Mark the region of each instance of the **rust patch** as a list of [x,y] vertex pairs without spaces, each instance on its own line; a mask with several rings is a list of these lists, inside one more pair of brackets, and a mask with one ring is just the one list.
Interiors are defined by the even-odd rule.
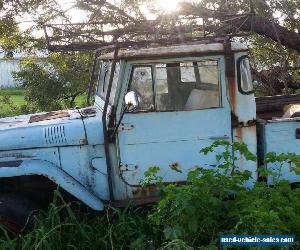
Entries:
[[87,139],[81,139],[79,140],[80,148],[81,150],[82,148],[80,147],[88,144],[88,143]]
[[235,132],[235,136],[238,140],[240,142],[244,142],[244,135],[247,131],[248,136],[253,134],[254,137],[256,133],[256,125],[252,125],[250,126],[241,126],[234,128]]
[[232,111],[235,115],[236,113],[236,93],[235,78],[233,77],[229,77],[228,80],[228,84],[229,98],[231,103]]
[[153,197],[157,196],[157,190],[158,192],[157,186],[153,184],[154,185],[149,185],[145,187],[139,187],[133,190],[132,193],[134,198],[140,198]]
[[241,127],[237,127],[236,129],[235,127],[236,134],[236,138],[237,138],[239,142],[243,142],[243,130],[242,132],[243,128]]
[[252,126],[243,128],[250,132],[250,134],[251,134],[255,135],[256,133],[256,129],[257,131],[256,125],[254,125]]
[[69,112],[67,111],[54,111],[39,115],[34,115],[30,117],[29,123],[39,122],[41,121],[52,120],[66,117],[70,117]]
[[130,205],[140,206],[145,205],[152,205],[158,202],[159,201],[159,197],[155,196],[157,197],[140,198],[138,199],[117,200],[109,203],[112,207],[120,208],[124,207],[128,207]]
[[3,153],[5,154],[1,154],[0,157],[1,158],[10,158],[23,159],[30,158],[28,159],[35,157],[30,155],[25,155],[21,153]]
[[[157,185],[153,184],[145,187],[144,188],[140,187],[136,188],[132,191],[133,197],[134,198],[129,198],[125,200],[119,200],[111,202],[110,205],[114,206],[115,207],[125,207],[129,205],[137,205],[135,206],[144,205],[151,205],[157,203],[159,200],[158,192],[158,188]],[[186,181],[183,181],[179,182],[167,182],[163,183],[166,185],[168,184],[185,185]]]
[[247,122],[247,126],[250,127],[256,126],[258,122],[258,121],[254,119],[255,120],[250,120]]
[[173,170],[177,172],[182,173],[181,167],[179,163],[177,162],[173,163],[168,166]]
[[[132,192],[134,200],[135,199],[145,199],[153,197],[157,197],[158,196],[158,192],[159,190],[156,184],[152,184],[144,187],[136,187]],[[176,182],[164,182],[164,185],[174,184],[175,185],[185,185],[186,183],[186,181],[180,181]]]
[[232,112],[236,115],[236,90],[235,71],[235,61],[234,54],[232,50],[231,43],[229,40],[225,40],[224,43],[225,61],[226,77],[228,81],[228,88],[230,103],[231,101]]
[[95,108],[91,107],[87,108],[79,110],[79,111],[83,118],[86,118],[91,116],[95,116],[96,114],[97,113]]

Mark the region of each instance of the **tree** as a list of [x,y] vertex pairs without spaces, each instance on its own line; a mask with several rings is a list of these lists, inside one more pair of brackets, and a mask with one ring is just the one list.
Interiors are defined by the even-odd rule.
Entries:
[[[157,8],[155,0],[121,0],[117,2],[102,0],[77,0],[74,6],[86,13],[86,25],[90,27],[89,32],[85,30],[83,42],[96,41],[96,35],[101,36],[101,32],[94,26],[93,22],[113,22],[110,28],[115,30],[105,32],[106,37],[112,37],[112,41],[119,39],[123,31],[128,34],[126,39],[142,36],[149,38],[144,34],[153,30],[153,25],[140,22],[148,18],[150,12],[155,19],[157,24],[164,28],[172,27],[173,23],[181,17],[214,16],[217,21],[210,22],[212,28],[220,23],[225,24],[223,28],[218,30],[218,35],[223,35],[229,31],[240,30],[252,32],[249,36],[242,39],[249,45],[255,75],[257,80],[264,78],[260,72],[271,77],[267,79],[277,79],[278,71],[281,75],[281,79],[284,83],[284,89],[281,82],[280,86],[263,88],[265,94],[296,93],[299,80],[300,50],[300,17],[299,12],[300,0],[240,0],[236,1],[220,0],[203,0],[193,3],[185,2],[181,4],[178,11],[173,13],[164,13]],[[40,27],[44,24],[54,20],[63,20],[66,24],[70,21],[67,15],[61,11],[57,2],[48,0],[20,0],[17,5],[12,5],[10,0],[5,0],[3,9],[14,25],[8,25],[12,28],[15,27],[16,33],[10,32],[14,38],[18,38],[19,33],[13,17],[10,13],[35,13],[33,17],[35,24],[35,28]],[[83,26],[71,27],[68,39],[81,42],[78,38],[82,32]],[[29,36],[20,35],[23,40],[25,36],[27,43],[22,43],[41,47],[45,46],[45,41]],[[253,14],[231,18],[227,16],[237,14]],[[11,44],[12,39],[3,37]],[[21,41],[16,39],[15,46]],[[275,86],[273,83],[268,86]]]
[[[92,27],[89,39],[88,34],[85,30],[85,42],[89,41],[93,42],[97,36],[111,36],[113,41],[123,38],[121,34],[126,34],[125,39],[133,39],[140,36],[150,39],[150,36],[144,35],[153,32],[154,25],[141,22],[147,19],[144,9],[146,6],[150,12],[156,17],[156,25],[168,29],[179,17],[215,17],[215,21],[210,21],[212,31],[218,26],[218,32],[214,34],[223,36],[229,32],[233,33],[237,30],[249,32],[249,36],[242,39],[249,44],[255,76],[257,80],[262,79],[260,72],[263,70],[265,74],[268,70],[269,79],[277,79],[278,74],[285,72],[280,78],[284,83],[284,89],[281,84],[273,84],[267,83],[262,94],[296,93],[299,80],[299,68],[300,60],[299,56],[300,48],[300,37],[299,33],[300,21],[299,12],[300,0],[286,0],[282,1],[276,0],[240,0],[236,1],[218,0],[207,0],[197,1],[193,3],[187,2],[181,3],[178,13],[169,14],[163,13],[155,7],[155,1],[150,1],[128,0],[119,1],[117,5],[107,1],[84,0],[77,0],[77,7],[87,12],[87,24]],[[101,33],[97,28],[92,26],[92,22],[115,22],[108,31]],[[82,26],[76,27],[72,27],[68,36],[80,36]],[[247,14],[251,13],[251,15],[242,15],[237,17],[228,16],[238,14]],[[219,28],[221,22],[223,27]],[[275,88],[269,86],[276,86]]]
[[[45,48],[44,38],[42,39],[36,35],[37,29],[41,29],[43,25],[54,20],[68,20],[68,18],[62,10],[57,0],[20,0],[16,1],[12,0],[0,0],[0,10],[1,14],[0,21],[0,47],[6,54],[6,55],[11,57],[16,50],[29,50]],[[20,25],[27,23],[28,28],[21,29]],[[28,17],[25,21],[24,17]]]
[[84,93],[86,89],[89,77],[89,55],[80,53],[72,53],[66,54],[52,53],[46,61],[38,61],[30,59],[25,59],[22,64],[21,71],[13,73],[15,78],[26,90],[25,98],[29,105],[36,108],[38,110],[52,110],[70,107],[75,107],[75,98]]

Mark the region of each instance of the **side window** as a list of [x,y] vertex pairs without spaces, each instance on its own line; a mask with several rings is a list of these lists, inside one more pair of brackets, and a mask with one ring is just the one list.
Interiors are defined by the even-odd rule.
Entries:
[[139,106],[137,110],[138,111],[145,111],[154,110],[153,86],[152,70],[152,66],[137,66],[133,68],[130,85],[130,91],[134,91],[137,96],[139,100]]
[[[111,67],[112,63],[108,61],[103,61],[100,65],[99,69],[98,82],[97,91],[97,95],[101,97],[104,101],[106,99],[107,89],[108,89],[109,81],[111,73]],[[116,66],[113,79],[111,92],[109,102],[112,105],[115,97],[118,80],[119,77],[120,65],[121,64],[117,63]]]
[[243,56],[237,60],[237,71],[238,87],[239,91],[243,94],[252,94],[254,91],[253,82],[251,72],[250,64],[249,60],[247,56]]
[[220,86],[218,61],[212,61],[188,62],[181,63],[159,64],[156,65],[155,83],[155,89],[156,111],[175,111],[194,110],[211,108],[220,107],[221,103],[220,92]]
[[105,99],[106,98],[105,85],[106,79],[108,75],[109,69],[109,67],[108,62],[104,62],[100,63],[100,64],[98,76],[97,94],[97,95],[101,97],[103,98],[101,99]]
[[[109,103],[112,105],[114,101],[116,93],[118,81],[119,79],[120,69],[120,65],[121,64],[117,63],[115,68],[114,77],[113,79],[111,92],[110,96]],[[109,83],[109,80],[107,80],[107,87]]]
[[134,111],[148,110],[163,111],[183,111],[204,109],[220,107],[221,106],[220,75],[219,65],[217,60],[206,60],[204,61],[193,61],[158,64],[154,64],[150,66],[135,66],[132,73],[130,87],[129,91],[133,91],[137,94],[140,105],[139,109]]

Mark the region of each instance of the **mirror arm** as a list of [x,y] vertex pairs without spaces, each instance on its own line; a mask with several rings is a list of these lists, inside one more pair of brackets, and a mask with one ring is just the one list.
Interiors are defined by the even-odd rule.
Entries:
[[117,124],[111,134],[110,137],[111,140],[114,139],[115,136],[120,126],[124,116],[127,111],[129,111],[129,107],[127,104],[121,114],[120,118]]

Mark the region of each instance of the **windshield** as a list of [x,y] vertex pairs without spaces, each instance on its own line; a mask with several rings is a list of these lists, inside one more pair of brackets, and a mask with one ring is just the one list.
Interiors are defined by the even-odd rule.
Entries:
[[[106,98],[107,90],[108,88],[111,71],[112,62],[110,61],[101,61],[98,72],[97,91],[97,95],[103,99],[104,101]],[[114,104],[113,103],[115,96],[119,74],[120,67],[119,62],[117,62],[114,74],[114,78],[113,79],[111,92],[110,96],[109,101],[110,104]]]

